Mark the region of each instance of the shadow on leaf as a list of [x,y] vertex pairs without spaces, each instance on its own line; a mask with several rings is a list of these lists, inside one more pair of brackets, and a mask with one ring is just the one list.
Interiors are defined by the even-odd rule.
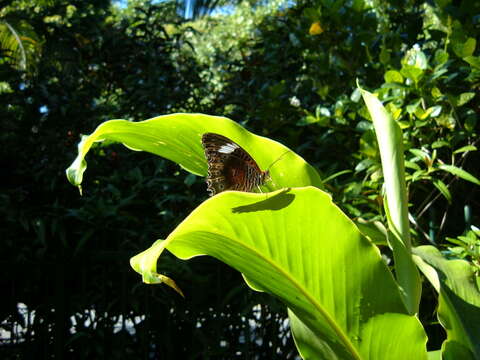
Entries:
[[261,211],[265,211],[269,210],[271,211],[276,210],[280,210],[288,206],[294,199],[296,195],[289,193],[290,188],[286,188],[274,196],[273,196],[264,200],[260,201],[247,205],[240,206],[232,208],[232,213],[239,213]]

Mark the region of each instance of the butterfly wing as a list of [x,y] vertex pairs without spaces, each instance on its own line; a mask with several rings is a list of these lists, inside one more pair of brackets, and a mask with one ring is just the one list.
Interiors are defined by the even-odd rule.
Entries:
[[263,182],[264,174],[251,156],[246,151],[233,141],[221,135],[212,133],[207,133],[202,136],[202,142],[207,160],[208,166],[207,186],[211,196],[223,191],[228,190],[250,191]]

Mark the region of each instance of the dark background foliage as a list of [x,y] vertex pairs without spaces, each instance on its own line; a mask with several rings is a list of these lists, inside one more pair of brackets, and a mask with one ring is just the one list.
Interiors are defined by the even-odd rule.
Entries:
[[[478,38],[480,24],[479,11],[467,6],[468,1],[434,3],[386,1],[369,8],[363,2],[301,1],[277,9],[256,20],[255,30],[222,42],[217,39],[239,28],[225,16],[188,22],[179,15],[177,3],[135,3],[123,9],[112,7],[109,1],[94,2],[53,0],[39,2],[3,1],[2,21],[13,25],[24,37],[29,67],[20,67],[14,51],[3,42],[0,65],[1,169],[0,215],[2,220],[0,261],[5,274],[0,281],[3,292],[0,307],[0,357],[8,359],[38,358],[207,359],[295,359],[296,351],[285,321],[286,311],[276,300],[249,290],[238,273],[209,257],[182,262],[167,255],[160,270],[174,278],[187,295],[184,300],[165,287],[140,284],[140,277],[129,268],[128,259],[171,231],[193,209],[207,197],[203,180],[183,172],[175,165],[144,153],[131,152],[119,145],[97,147],[89,157],[83,196],[66,181],[64,170],[74,158],[81,133],[91,133],[100,122],[116,118],[141,120],[173,112],[200,112],[228,116],[257,133],[277,139],[299,152],[327,178],[343,170],[351,170],[326,184],[338,204],[354,219],[383,220],[379,156],[370,122],[355,92],[357,78],[369,89],[378,89],[392,112],[399,109],[407,152],[408,185],[415,223],[414,236],[417,243],[433,243],[446,250],[445,236],[456,237],[479,222],[478,187],[447,172],[435,171],[441,162],[452,163],[479,177],[478,152],[456,152],[464,146],[478,144],[479,64],[468,60],[468,38]],[[445,336],[435,320],[436,295],[426,287],[421,316],[429,336],[429,348],[437,349]],[[403,59],[415,43],[428,58],[428,65],[417,80]],[[422,117],[427,108],[442,105],[441,115]],[[450,187],[451,200],[438,191],[438,179]],[[317,22],[325,31],[319,35],[308,31]],[[397,73],[413,81],[395,82]]]

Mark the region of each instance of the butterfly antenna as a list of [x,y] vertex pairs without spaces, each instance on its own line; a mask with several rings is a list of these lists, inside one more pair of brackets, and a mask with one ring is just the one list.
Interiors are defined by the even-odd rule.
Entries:
[[266,171],[269,171],[274,164],[283,158],[283,156],[292,151],[290,150],[288,150],[285,152],[271,164],[270,165],[267,169]]
[[[288,150],[285,152],[279,157],[267,168],[266,172],[270,172],[269,171],[274,164],[283,158],[287,153],[291,152],[291,150]],[[272,178],[269,175],[269,179],[272,183],[274,188],[276,188],[277,187]]]

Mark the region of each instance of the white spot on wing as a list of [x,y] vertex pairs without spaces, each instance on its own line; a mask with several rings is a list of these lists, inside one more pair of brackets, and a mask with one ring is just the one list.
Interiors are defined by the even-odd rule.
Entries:
[[229,144],[223,145],[218,149],[218,152],[226,154],[230,154],[231,153],[236,149],[239,147],[236,144],[230,143]]

